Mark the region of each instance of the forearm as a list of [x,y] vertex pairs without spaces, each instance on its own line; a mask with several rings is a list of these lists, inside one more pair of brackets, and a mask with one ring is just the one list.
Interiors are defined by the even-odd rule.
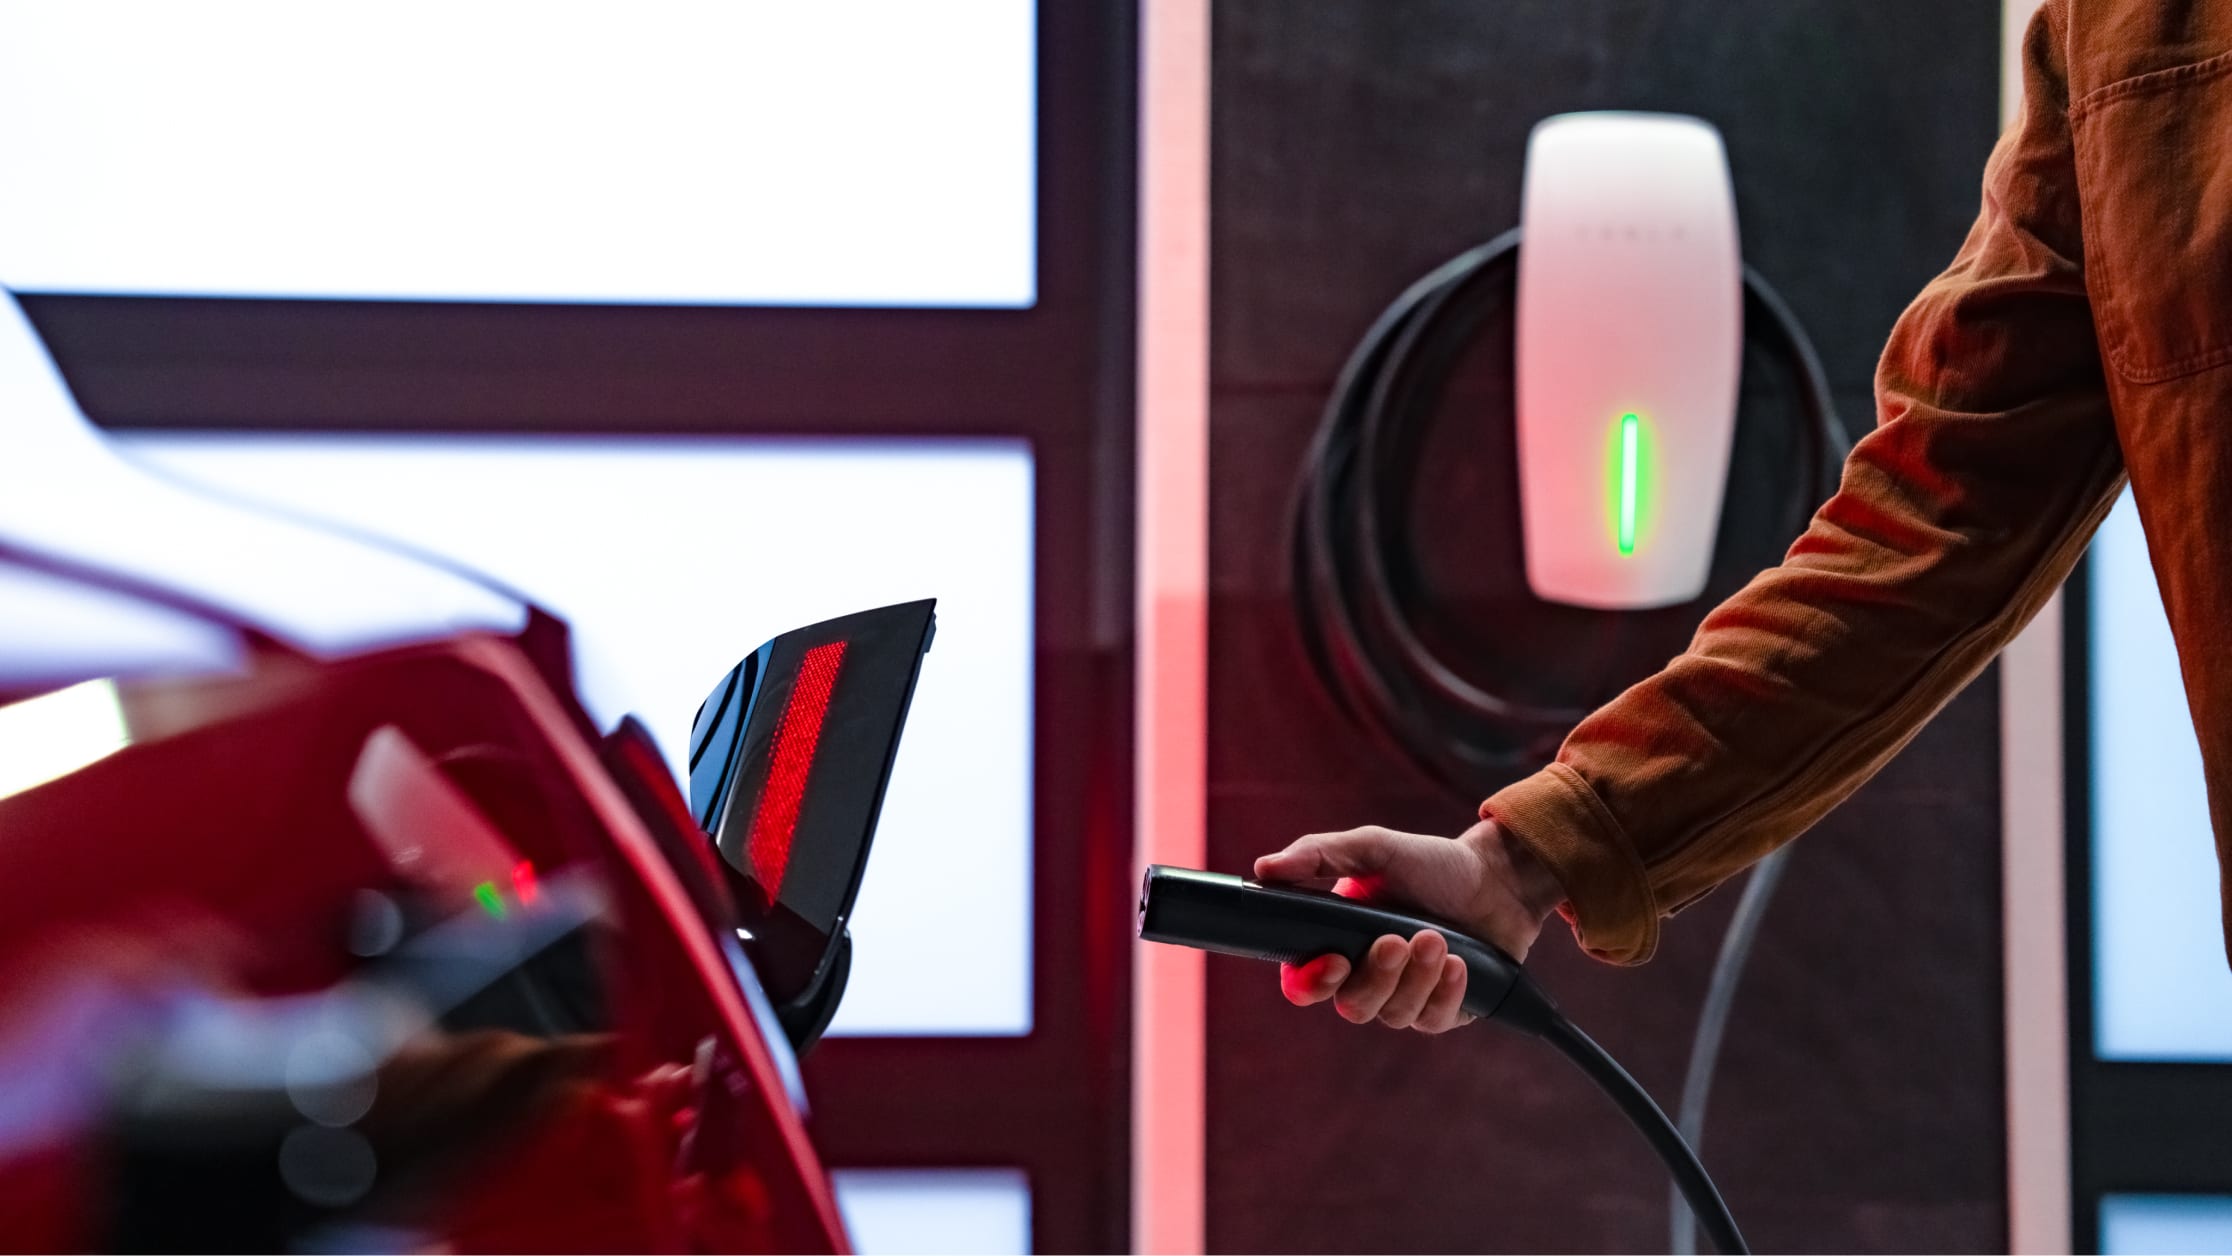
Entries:
[[1587,946],[1603,958],[1639,963],[1654,947],[1657,921],[1803,831],[1877,771],[2031,618],[2067,573],[2122,483],[2111,432],[2040,445],[2087,467],[2081,476],[2062,468],[2046,481],[2063,490],[2037,503],[2038,517],[2056,522],[2010,538],[1930,519],[1871,490],[1867,482],[1889,473],[1855,463],[1847,484],[1785,561],[1713,612],[1686,653],[1578,726],[1550,770],[1501,792],[1482,808],[1547,864],[1567,891]]
[[1497,794],[1483,807],[1557,874],[1586,947],[1608,960],[1639,963],[1654,948],[1658,920],[1812,824],[1877,770],[2033,616],[2075,561],[2123,480],[2083,278],[2056,26],[2044,19],[2031,30],[2025,116],[1994,151],[1979,220],[1952,266],[1928,286],[1898,322],[1877,374],[1878,427],[1851,455],[1839,490],[1784,559],[1711,614],[1684,655],[1580,724],[1549,770]]

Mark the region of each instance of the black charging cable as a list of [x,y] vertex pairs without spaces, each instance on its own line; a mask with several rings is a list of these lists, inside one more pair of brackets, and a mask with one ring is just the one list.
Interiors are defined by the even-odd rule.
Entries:
[[1408,939],[1429,928],[1439,933],[1468,972],[1461,1008],[1483,1020],[1548,1043],[1572,1063],[1623,1112],[1665,1166],[1678,1193],[1696,1213],[1718,1249],[1729,1256],[1749,1252],[1735,1219],[1688,1141],[1638,1082],[1587,1034],[1571,1022],[1513,958],[1495,946],[1443,923],[1363,900],[1211,872],[1157,865],[1146,870],[1140,898],[1139,935],[1146,940],[1266,961],[1299,963],[1319,955],[1336,954],[1361,967],[1375,939],[1390,934]]
[[[1515,228],[1457,256],[1412,284],[1373,323],[1341,370],[1304,463],[1293,506],[1290,589],[1296,624],[1314,669],[1343,710],[1429,776],[1472,800],[1487,795],[1491,782],[1547,760],[1587,709],[1521,700],[1473,683],[1427,646],[1405,610],[1394,575],[1405,539],[1403,476],[1454,368],[1488,310],[1510,300],[1521,233]],[[1763,276],[1743,268],[1746,337],[1759,336],[1795,368],[1805,423],[1807,475],[1798,507],[1808,513],[1830,495],[1853,442],[1838,413],[1818,354],[1793,312]],[[1787,859],[1787,846],[1755,866],[1722,943],[1692,1043],[1677,1127],[1668,1127],[1685,1154],[1702,1140],[1711,1079],[1742,971]],[[1545,1035],[1600,1085],[1625,1072],[1589,1040]],[[1671,1248],[1679,1256],[1695,1252],[1690,1185],[1674,1167]],[[1619,612],[1597,618],[1599,634],[1617,635]],[[1630,1110],[1629,1117],[1659,1147],[1654,1123]],[[1630,1084],[1609,1094],[1642,1093]]]
[[[1694,1034],[1683,1087],[1677,1108],[1679,1132],[1690,1147],[1702,1145],[1710,1091],[1728,1018],[1760,924],[1785,869],[1791,848],[1787,845],[1776,849],[1753,867],[1723,938]],[[1697,1250],[1695,1221],[1685,1193],[1678,1187],[1669,1195],[1670,1256],[1694,1256]]]
[[1650,1145],[1670,1175],[1672,1193],[1681,1206],[1684,1232],[1689,1232],[1693,1215],[1723,1256],[1735,1256],[1750,1252],[1732,1215],[1694,1150],[1694,1145],[1627,1071],[1589,1036],[1561,1015],[1556,1015],[1540,1036],[1574,1065],[1611,1100]]

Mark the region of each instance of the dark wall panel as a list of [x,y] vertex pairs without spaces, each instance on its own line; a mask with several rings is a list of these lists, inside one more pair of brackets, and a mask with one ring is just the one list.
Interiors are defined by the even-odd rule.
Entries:
[[[1468,823],[1471,801],[1438,792],[1344,721],[1307,671],[1284,602],[1285,518],[1294,472],[1333,374],[1372,316],[1411,278],[1515,222],[1524,137],[1540,116],[1577,108],[1667,109],[1709,117],[1729,140],[1747,258],[1777,283],[1815,335],[1851,421],[1871,421],[1866,391],[1877,352],[1901,307],[1959,246],[1996,124],[1999,5],[1985,0],[1443,0],[1221,0],[1213,9],[1211,859],[1233,869],[1302,832],[1370,823],[1448,833]],[[1996,685],[1988,675],[1799,849],[1731,1025],[1705,1153],[1758,1248],[1803,1251],[2005,1250],[1999,956]],[[1564,1065],[1520,1041],[1477,1029],[1436,1039],[1359,1029],[1285,1006],[1268,971],[1236,961],[1210,961],[1208,1241],[1221,1251],[1656,1250],[1664,1245],[1664,1183],[1629,1131]],[[1582,959],[1554,924],[1534,965],[1564,1005],[1670,1104],[1732,892],[1713,896],[1671,923],[1659,959],[1641,970],[1616,970]],[[1511,514],[1508,500],[1422,499],[1416,526],[1451,537]]]

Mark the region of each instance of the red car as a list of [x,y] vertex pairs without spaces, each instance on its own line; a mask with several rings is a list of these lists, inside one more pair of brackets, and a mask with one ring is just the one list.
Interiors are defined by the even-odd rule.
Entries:
[[692,730],[688,799],[638,723],[601,736],[575,700],[564,624],[454,570],[189,493],[118,460],[81,418],[12,300],[0,301],[0,400],[23,431],[0,466],[0,710],[0,1006],[0,1213],[13,1222],[2,1244],[24,1248],[844,1251],[847,1236],[802,1119],[795,1052],[812,1044],[844,991],[849,913],[933,618],[928,601],[861,613],[777,637],[720,678]]

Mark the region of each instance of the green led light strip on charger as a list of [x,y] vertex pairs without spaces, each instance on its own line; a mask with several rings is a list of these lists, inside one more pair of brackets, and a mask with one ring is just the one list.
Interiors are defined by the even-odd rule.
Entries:
[[1632,555],[1636,550],[1637,506],[1642,469],[1640,465],[1640,419],[1638,414],[1629,411],[1621,416],[1618,424],[1617,521],[1617,543],[1620,554]]

